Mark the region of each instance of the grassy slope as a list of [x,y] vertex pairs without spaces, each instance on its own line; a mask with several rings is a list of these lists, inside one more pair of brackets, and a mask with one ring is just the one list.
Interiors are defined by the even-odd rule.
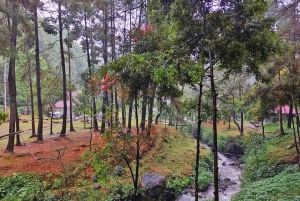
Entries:
[[[270,177],[266,176],[268,178],[262,178],[258,181],[246,182],[240,192],[233,200],[239,201],[258,200],[300,200],[300,195],[299,191],[300,185],[299,181],[300,179],[300,172],[298,172],[297,166],[293,165],[297,161],[297,157],[295,147],[294,147],[286,151],[286,147],[294,142],[293,132],[284,125],[285,135],[279,137],[278,130],[278,123],[274,124],[269,124],[265,126],[266,131],[270,132],[266,137],[266,146],[265,150],[261,153],[260,157],[266,159],[266,161],[261,163],[258,170],[253,169],[254,174],[271,175]],[[289,165],[281,166],[284,171],[277,173],[273,177],[272,171],[275,171],[274,167],[279,167],[278,164],[291,164]],[[247,164],[248,167],[254,164]],[[267,172],[264,171],[269,168]],[[263,167],[265,164],[267,167]]]

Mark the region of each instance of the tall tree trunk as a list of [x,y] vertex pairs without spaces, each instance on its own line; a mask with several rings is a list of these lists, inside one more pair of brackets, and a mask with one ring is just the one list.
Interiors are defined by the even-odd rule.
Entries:
[[68,46],[67,44],[68,50],[68,57],[69,73],[69,100],[70,108],[69,106],[70,114],[70,131],[75,131],[73,124],[72,111],[72,88],[71,71],[71,57],[70,53],[71,55],[70,48],[70,40],[69,29],[68,31]]
[[142,93],[143,93],[142,96],[142,109],[141,118],[141,122],[140,126],[143,132],[145,129],[146,114],[147,100],[147,87],[144,87]]
[[197,109],[198,114],[197,115],[197,137],[196,154],[196,158],[195,175],[195,201],[198,201],[199,185],[199,180],[198,182],[199,175],[199,171],[200,153],[200,143],[201,135],[200,137],[201,131],[201,126],[202,122],[201,115],[202,95],[203,94],[202,91],[203,86],[202,81],[201,82],[199,85],[199,93]]
[[153,119],[153,108],[155,95],[156,89],[155,83],[154,85],[152,82],[151,87],[151,95],[149,99],[148,117],[148,131],[147,135],[150,136],[151,132],[152,125]]
[[265,139],[265,135],[264,122],[264,118],[262,118],[261,123],[262,127],[262,131],[263,139]]
[[127,130],[127,134],[130,134],[131,132],[131,128],[132,124],[131,126],[132,116],[133,104],[131,100],[128,110],[128,123]]
[[102,118],[101,131],[102,135],[105,131],[106,115],[106,106],[107,100],[105,99],[109,98],[106,96],[108,96],[107,91],[104,91],[103,97],[102,110]]
[[213,106],[213,144],[214,162],[214,166],[213,164],[214,170],[214,189],[215,201],[219,201],[219,193],[218,186],[219,188],[218,173],[218,154],[217,135],[217,95],[218,95],[216,91],[214,79],[214,72],[212,60],[211,51],[209,45],[208,46],[209,58],[210,70],[211,90]]
[[238,128],[240,135],[242,135],[240,125],[237,123],[236,118],[235,106],[234,99],[235,101],[234,94],[232,94],[233,99],[232,106],[232,111],[233,121],[234,123]]
[[[107,16],[108,18],[107,13],[105,10],[103,15],[104,19],[104,31],[103,48],[103,58],[104,64],[105,66],[108,62],[108,37],[107,39],[108,33],[108,31]],[[104,110],[106,113],[106,107],[108,107],[107,102],[108,104],[108,94],[106,90],[105,94],[106,98],[105,101],[103,97],[102,114],[102,119],[101,132],[105,131],[105,118],[103,121],[103,117],[106,118],[106,116],[103,112]]]
[[112,85],[111,91],[111,95],[110,96],[111,100],[110,109],[110,124],[112,125],[110,125],[112,129],[114,127],[113,118],[113,100],[114,98],[113,87]]
[[59,1],[58,4],[59,11],[58,15],[59,29],[59,41],[60,45],[61,63],[62,67],[63,85],[63,119],[62,128],[59,136],[61,137],[65,137],[66,133],[66,126],[67,108],[67,90],[66,81],[67,83],[66,76],[65,58],[64,56],[63,37],[63,27],[62,20],[61,1]]
[[38,17],[37,13],[38,5],[39,0],[36,0],[35,3],[36,3],[34,15],[35,33],[35,48],[36,57],[36,81],[37,95],[38,113],[38,129],[37,140],[39,141],[43,141],[43,115],[41,93],[41,86],[40,79],[41,75],[40,68],[39,47],[39,43],[38,26]]
[[[92,68],[90,54],[89,39],[87,24],[87,11],[85,11],[84,17],[85,35],[86,48],[87,54],[88,69],[89,75],[89,79],[91,79],[92,75]],[[92,110],[94,114],[92,114],[92,116],[94,124],[94,130],[99,130],[98,126],[97,115],[96,102],[94,94],[94,91],[92,91],[92,104],[93,110]],[[103,133],[105,130],[105,124],[104,126],[104,130]],[[102,130],[102,125],[101,128]]]
[[293,111],[293,103],[290,103],[289,108],[288,120],[287,124],[287,128],[289,128],[290,129],[292,125]]
[[282,112],[282,108],[280,105],[279,110],[279,123],[280,135],[284,135],[283,122]]
[[15,129],[16,121],[16,111],[17,107],[16,100],[16,93],[15,88],[16,90],[15,84],[16,86],[15,75],[15,68],[16,54],[17,34],[18,18],[17,14],[18,10],[18,6],[16,2],[12,2],[12,7],[13,13],[12,20],[12,24],[10,27],[10,18],[8,15],[8,27],[11,28],[11,39],[10,37],[11,46],[10,48],[11,52],[9,64],[9,69],[8,78],[9,88],[10,108],[9,134],[10,133],[9,137],[8,142],[5,152],[10,152],[11,154],[14,150]]
[[[15,110],[16,114],[16,132],[19,133],[20,130],[19,117],[17,109],[17,106],[16,108],[16,112]],[[16,142],[15,146],[21,146],[20,135],[20,134],[17,134],[16,137]]]
[[298,110],[295,100],[294,102],[295,109],[296,115],[296,120],[297,130],[299,145],[300,143],[300,137],[299,122],[299,117]]
[[50,105],[51,114],[50,121],[50,134],[53,134],[53,105]]
[[7,93],[6,91],[7,87],[6,72],[6,57],[4,57],[3,60],[3,70],[4,68],[3,77],[3,103],[4,107],[3,108],[3,112],[7,112]]
[[37,137],[36,132],[35,126],[34,107],[34,98],[32,82],[31,67],[31,63],[29,58],[28,62],[29,72],[29,80],[30,96],[30,102],[31,106],[30,104],[31,112],[31,127],[32,133],[30,137]]
[[125,127],[126,125],[126,114],[125,116],[126,109],[123,99],[121,101],[121,106],[122,112],[121,110],[122,114],[122,126]]
[[[241,115],[240,113],[241,117],[240,116],[241,120],[241,124],[240,131],[240,135],[243,135],[244,129],[244,122],[243,107],[241,110]],[[242,100],[242,87],[240,84],[239,89],[240,103]]]
[[135,93],[135,110],[136,126],[136,139],[136,169],[135,174],[134,191],[134,200],[136,201],[137,199],[138,186],[138,182],[139,168],[140,164],[139,160],[140,156],[139,157],[140,151],[140,143],[139,134],[138,117],[138,105],[137,94],[137,90]]
[[114,95],[115,97],[115,111],[116,109],[115,114],[115,125],[118,126],[119,124],[119,106],[117,96],[117,89],[118,89],[116,85],[115,87]]

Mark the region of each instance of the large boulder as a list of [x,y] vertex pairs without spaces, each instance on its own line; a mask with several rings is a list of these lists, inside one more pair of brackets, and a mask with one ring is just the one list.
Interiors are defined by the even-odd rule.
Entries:
[[142,186],[146,188],[146,195],[152,197],[156,197],[162,194],[164,191],[166,187],[166,180],[164,176],[159,174],[147,174],[149,173],[142,175],[141,181],[142,185]]

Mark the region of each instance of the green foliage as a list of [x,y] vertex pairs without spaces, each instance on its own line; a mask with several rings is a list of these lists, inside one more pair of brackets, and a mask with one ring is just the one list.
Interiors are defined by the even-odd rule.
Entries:
[[300,177],[300,173],[297,169],[297,166],[286,166],[283,171],[276,176],[264,179],[254,182],[252,182],[241,190],[232,200],[235,201],[262,200],[263,201],[280,200],[280,201],[289,200],[300,200],[299,193],[300,184],[299,181]]
[[43,187],[41,182],[41,178],[37,176],[28,174],[16,174],[11,177],[1,177],[0,180],[0,199],[9,200],[19,201],[23,201],[44,200],[47,196],[47,198],[51,197],[50,195],[46,195],[43,190]]
[[1,123],[7,119],[8,118],[8,114],[2,111],[0,111],[0,126],[1,124]]
[[244,138],[243,140],[241,136],[222,136],[218,137],[218,150],[223,153],[228,153],[238,155],[243,155],[244,153]]
[[183,178],[179,178],[177,177],[173,179],[167,181],[167,188],[170,194],[172,194],[176,196],[179,196],[182,192],[183,189],[192,184],[193,179],[191,178],[193,177],[186,177],[182,179]]
[[[213,164],[212,155],[207,155],[209,156],[201,156],[199,164],[199,172],[198,179],[200,186],[205,187],[206,187],[212,183],[213,181],[212,168]],[[183,189],[193,184],[194,182],[195,176],[195,172],[189,176],[184,178],[182,178],[176,177],[167,181],[167,186],[168,192],[176,196],[180,195],[181,194]],[[195,164],[192,166],[195,167]]]

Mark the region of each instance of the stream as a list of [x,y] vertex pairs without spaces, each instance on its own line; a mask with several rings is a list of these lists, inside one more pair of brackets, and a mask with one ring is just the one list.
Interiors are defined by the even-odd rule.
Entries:
[[[220,181],[219,184],[219,200],[222,201],[230,201],[234,194],[236,194],[240,189],[241,184],[240,180],[241,174],[241,170],[238,163],[237,162],[232,160],[223,154],[218,152],[218,165]],[[184,194],[179,196],[176,200],[177,201],[194,201],[195,199],[195,190],[193,189],[186,189],[185,191],[184,189]],[[199,200],[204,200],[214,198],[214,186],[215,185],[211,184],[206,192],[201,192],[198,194]]]

